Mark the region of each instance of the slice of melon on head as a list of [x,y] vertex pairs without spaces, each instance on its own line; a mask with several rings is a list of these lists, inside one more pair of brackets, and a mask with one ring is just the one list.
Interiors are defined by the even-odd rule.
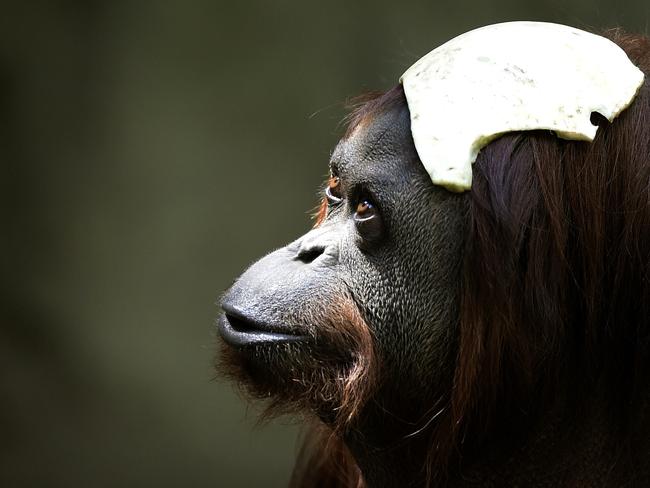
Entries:
[[400,78],[410,111],[412,136],[419,156],[434,183],[455,192],[461,192],[471,189],[472,165],[481,149],[495,138],[507,132],[543,129],[554,131],[559,138],[592,141],[598,128],[590,122],[592,112],[597,112],[611,121],[631,103],[643,82],[645,76],[629,59],[622,49],[606,38],[564,25],[539,22],[509,22],[484,27],[462,34],[430,52],[415,63]]

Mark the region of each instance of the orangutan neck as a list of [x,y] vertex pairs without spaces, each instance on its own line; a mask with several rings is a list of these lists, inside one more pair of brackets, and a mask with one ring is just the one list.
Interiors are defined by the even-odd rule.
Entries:
[[[513,442],[507,435],[484,442],[470,458],[463,457],[460,469],[450,466],[447,487],[508,486],[544,487],[549,486],[568,487],[587,486],[591,487],[650,486],[650,416],[641,412],[633,421],[634,429],[624,437],[612,431],[605,403],[594,399],[584,410],[567,415],[558,413],[565,410],[560,408],[544,416],[522,441]],[[425,467],[427,447],[416,441],[394,445],[390,448],[369,447],[361,436],[346,441],[364,476],[367,488],[426,487],[426,473]],[[650,406],[647,395],[639,412],[647,411]],[[436,482],[431,486],[441,486]]]

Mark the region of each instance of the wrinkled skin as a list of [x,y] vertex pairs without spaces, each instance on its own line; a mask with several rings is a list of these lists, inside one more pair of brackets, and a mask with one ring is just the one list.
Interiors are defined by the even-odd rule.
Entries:
[[[352,359],[343,351],[335,351],[328,342],[319,340],[318,324],[330,305],[347,296],[352,300],[371,332],[381,378],[381,382],[353,424],[356,435],[347,436],[363,470],[365,449],[355,449],[359,439],[378,447],[388,446],[421,427],[433,413],[430,409],[450,387],[456,345],[460,270],[464,230],[465,202],[464,197],[434,186],[418,158],[411,138],[408,108],[396,107],[366,125],[362,124],[336,147],[330,162],[331,171],[341,179],[337,192],[343,201],[331,203],[327,218],[317,227],[287,246],[268,255],[250,267],[223,297],[222,306],[229,315],[220,317],[220,331],[230,348],[237,351],[236,361],[257,396],[274,395],[277,404],[294,402],[301,390],[322,388],[318,374],[306,377],[301,369],[342,368]],[[336,399],[329,404],[325,398],[312,399],[309,405],[327,424],[335,422]],[[372,205],[371,218],[361,222],[356,206],[365,201]],[[262,329],[288,335],[267,337],[253,329]],[[254,333],[243,338],[232,334],[233,323],[235,329]],[[372,486],[372,474],[365,473],[366,480]],[[372,467],[373,474],[383,470]]]

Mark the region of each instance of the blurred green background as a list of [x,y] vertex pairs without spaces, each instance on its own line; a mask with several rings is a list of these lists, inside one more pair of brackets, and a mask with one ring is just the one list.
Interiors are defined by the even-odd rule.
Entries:
[[250,262],[306,231],[330,151],[341,133],[342,101],[365,90],[389,88],[412,62],[443,41],[470,28],[499,21],[523,19],[555,21],[591,29],[621,25],[632,31],[647,32],[650,10],[648,0],[597,2],[585,0],[520,2],[516,0],[411,2],[299,1],[50,1],[3,2],[0,16],[0,195],[2,199],[0,329],[0,487],[273,487],[286,485],[294,456],[297,428],[284,420],[255,430],[255,413],[226,383],[212,380],[218,296]]

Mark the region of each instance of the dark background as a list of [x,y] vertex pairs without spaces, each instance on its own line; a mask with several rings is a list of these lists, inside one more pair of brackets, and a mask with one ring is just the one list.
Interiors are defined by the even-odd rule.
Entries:
[[603,3],[585,0],[440,2],[273,1],[65,1],[0,3],[0,188],[2,228],[0,232],[0,487],[126,487],[270,487],[286,485],[295,451],[296,427],[281,421],[255,430],[255,414],[226,383],[213,381],[215,300],[244,267],[262,254],[293,239],[310,227],[309,210],[317,204],[316,192],[327,170],[327,158],[341,131],[342,101],[365,90],[389,88],[412,62],[442,42],[473,27],[506,20],[548,20],[590,29],[621,25],[632,31],[647,32],[650,10],[648,0]]

